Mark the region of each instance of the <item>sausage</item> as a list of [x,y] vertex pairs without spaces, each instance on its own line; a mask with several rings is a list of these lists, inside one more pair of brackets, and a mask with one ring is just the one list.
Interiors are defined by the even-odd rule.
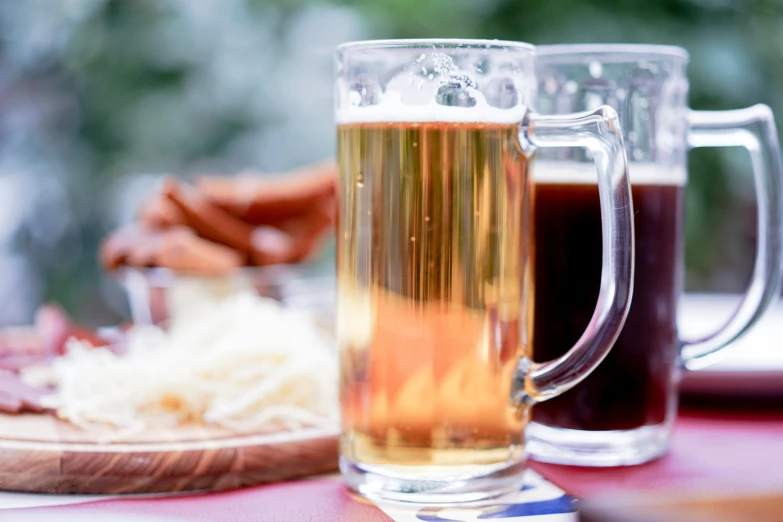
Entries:
[[253,232],[253,227],[237,218],[213,203],[194,189],[181,184],[172,178],[165,183],[163,194],[176,205],[185,217],[187,225],[191,228],[201,237],[233,248],[243,252],[250,253],[252,249],[251,236]]
[[187,221],[181,210],[175,204],[162,194],[158,194],[142,206],[138,214],[139,223],[146,228],[167,228],[177,226],[185,225]]
[[199,238],[189,229],[181,227],[165,231],[159,245],[155,258],[155,266],[166,267],[177,271],[211,274],[229,272],[243,265],[245,261],[245,256],[234,249]]
[[334,199],[337,185],[337,168],[335,162],[324,162],[284,176],[268,177],[241,175],[233,178],[219,177],[201,177],[196,182],[196,186],[200,193],[231,214],[248,223],[265,224],[291,217],[304,214],[325,200]]
[[247,256],[229,247],[198,237],[191,229],[181,226],[164,229],[152,229],[132,226],[116,231],[105,241],[101,251],[102,264],[109,270],[116,269],[123,265],[133,266],[138,268],[153,267],[165,267],[175,270],[203,273],[221,273],[228,272],[245,264]]

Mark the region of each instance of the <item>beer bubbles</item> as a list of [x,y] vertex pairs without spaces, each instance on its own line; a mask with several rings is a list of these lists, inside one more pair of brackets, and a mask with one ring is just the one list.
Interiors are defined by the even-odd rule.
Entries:
[[437,90],[436,101],[439,105],[463,107],[473,107],[477,104],[475,96],[471,92],[470,85],[457,78],[450,78],[443,83]]

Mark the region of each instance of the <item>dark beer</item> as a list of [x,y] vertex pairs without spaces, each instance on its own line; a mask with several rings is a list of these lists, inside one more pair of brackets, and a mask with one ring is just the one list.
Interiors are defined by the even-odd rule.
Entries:
[[[636,260],[633,302],[623,331],[608,356],[594,372],[572,390],[534,407],[533,420],[546,426],[579,430],[626,430],[663,423],[674,405],[678,341],[676,326],[676,311],[682,283],[683,204],[685,173],[662,171],[650,166],[631,164],[629,168],[635,216]],[[599,292],[601,268],[602,234],[598,190],[591,164],[541,162],[534,166],[535,306],[533,357],[536,361],[551,360],[564,354],[580,337],[589,323]]]

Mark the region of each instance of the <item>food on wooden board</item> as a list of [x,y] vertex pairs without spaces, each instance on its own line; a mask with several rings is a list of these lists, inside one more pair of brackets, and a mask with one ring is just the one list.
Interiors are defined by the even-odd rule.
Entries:
[[28,385],[21,380],[18,374],[11,371],[0,368],[0,413],[40,413],[45,411],[41,398],[45,392],[41,390]]
[[256,294],[251,286],[215,291],[238,278],[236,268],[300,262],[313,253],[334,221],[337,171],[334,163],[322,163],[284,177],[241,175],[233,178],[201,177],[193,187],[171,179],[141,210],[137,222],[110,235],[101,247],[101,262],[110,271],[124,266],[169,268],[178,272],[212,277],[198,279],[181,276],[169,292],[174,302],[168,303],[170,321],[165,331],[153,326],[136,326],[127,331],[119,344],[73,324],[59,308],[43,307],[34,327],[0,330],[0,412],[56,410],[59,416],[83,427],[106,425],[130,429],[194,422],[215,424],[233,429],[258,431],[312,425],[334,425],[337,413],[337,361],[323,333],[306,317]]
[[269,431],[314,426],[335,428],[338,416],[337,383],[337,359],[328,337],[303,313],[285,308],[276,301],[258,296],[253,288],[238,278],[179,278],[169,290],[170,324],[166,331],[154,326],[136,326],[127,331],[125,340],[126,352],[120,355],[108,349],[96,348],[77,340],[69,342],[67,354],[56,359],[51,365],[24,369],[24,382],[36,386],[54,386],[55,392],[40,399],[42,405],[56,410],[58,416],[86,429],[116,428],[134,430],[194,423],[211,424],[239,431]]
[[66,341],[70,338],[76,338],[92,346],[96,346],[106,344],[106,340],[85,328],[75,324],[60,307],[52,304],[47,304],[38,309],[34,326],[7,327],[0,330],[0,369],[18,372],[23,367],[42,362],[65,352]]
[[18,373],[25,368],[43,364],[64,353],[66,342],[69,338],[78,339],[86,346],[99,346],[107,342],[88,330],[73,323],[63,310],[56,305],[46,304],[38,310],[34,326],[16,327],[6,327],[0,331],[0,412],[5,413],[39,412],[44,410],[39,398],[49,390],[33,388],[20,380]]

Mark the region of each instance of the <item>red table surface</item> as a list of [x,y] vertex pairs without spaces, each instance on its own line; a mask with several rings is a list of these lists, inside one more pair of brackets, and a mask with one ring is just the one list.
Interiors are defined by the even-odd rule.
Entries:
[[[584,468],[556,466],[532,462],[530,466],[570,494],[587,499],[617,493],[721,493],[742,491],[773,490],[783,491],[783,406],[758,408],[745,405],[735,409],[726,409],[726,405],[709,404],[683,408],[678,418],[669,454],[660,460],[640,466],[620,468]],[[23,511],[45,514],[46,510],[71,510],[75,513],[106,514],[121,512],[161,516],[200,522],[231,522],[307,520],[313,522],[389,522],[390,518],[373,505],[357,500],[348,494],[338,478],[328,477],[256,487],[235,491],[174,497],[117,499],[65,506],[28,509]],[[0,511],[1,520],[13,520],[14,509]]]
[[70,511],[75,515],[88,514],[93,516],[103,514],[109,522],[113,513],[135,514],[141,516],[171,518],[173,522],[183,521],[196,522],[279,522],[296,521],[319,522],[394,522],[376,506],[348,495],[340,479],[327,477],[247,488],[239,490],[172,497],[115,499],[79,504],[38,508],[0,510],[0,521],[14,521],[14,513],[33,513],[45,515],[47,511],[63,512]]
[[712,401],[685,404],[681,409],[677,420],[670,450],[663,458],[643,465],[617,468],[588,468],[552,465],[532,462],[530,466],[555,484],[574,496],[587,499],[616,493],[643,494],[739,494],[743,493],[783,491],[783,400],[776,400],[742,402]]

